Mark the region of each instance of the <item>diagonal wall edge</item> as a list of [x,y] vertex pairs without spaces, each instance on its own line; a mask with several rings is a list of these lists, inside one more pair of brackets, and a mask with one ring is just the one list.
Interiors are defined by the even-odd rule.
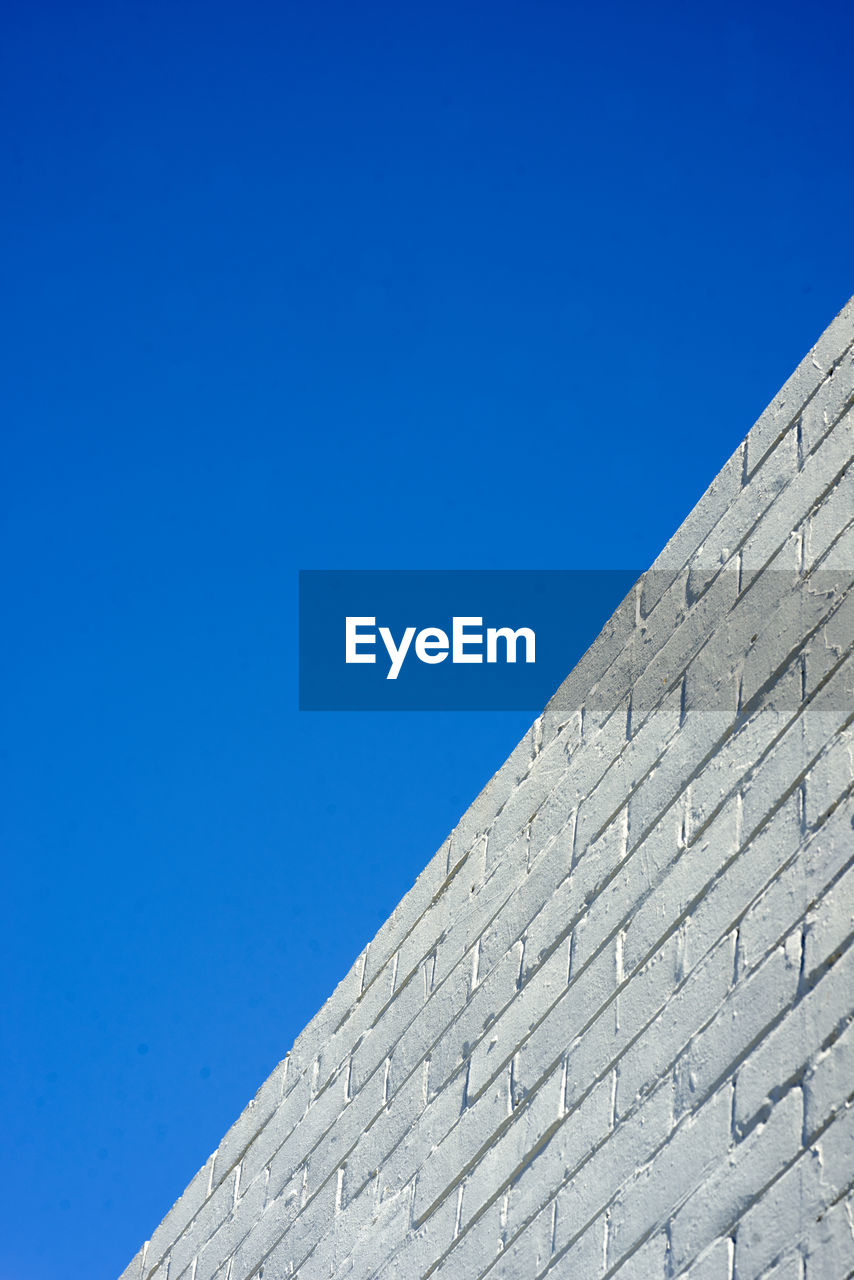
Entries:
[[128,1267],[120,1280],[262,1280],[338,1278],[496,1280],[502,1277],[688,1277],[692,1280],[842,1276],[854,1271],[854,1109],[847,1104],[854,1089],[854,800],[854,298],[815,345],[348,973]]

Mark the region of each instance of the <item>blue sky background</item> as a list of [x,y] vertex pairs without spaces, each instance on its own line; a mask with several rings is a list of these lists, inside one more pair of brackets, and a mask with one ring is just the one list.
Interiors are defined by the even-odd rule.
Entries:
[[[849,4],[483,3],[54,3],[6,0],[0,25],[3,433],[2,955],[2,1112],[0,1280],[114,1280],[529,724],[527,713],[301,714],[297,711],[296,594],[298,568],[612,568],[649,564],[798,361],[854,290],[851,54],[854,14]],[[567,637],[569,654],[594,636]]]

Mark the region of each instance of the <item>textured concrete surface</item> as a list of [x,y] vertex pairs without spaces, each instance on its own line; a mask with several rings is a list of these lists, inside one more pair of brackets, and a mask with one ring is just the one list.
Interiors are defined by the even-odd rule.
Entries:
[[811,351],[512,754],[131,1264],[121,1280],[444,1279],[689,1277],[693,1280],[840,1280],[854,1273],[854,947],[854,466],[854,299]]

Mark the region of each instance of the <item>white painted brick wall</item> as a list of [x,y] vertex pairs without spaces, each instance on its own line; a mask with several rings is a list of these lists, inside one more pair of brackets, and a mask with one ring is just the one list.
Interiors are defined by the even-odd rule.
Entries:
[[369,1280],[562,1280],[670,1280],[840,1280],[854,1274],[854,390],[854,299],[816,344],[590,649],[126,1271],[121,1280]]

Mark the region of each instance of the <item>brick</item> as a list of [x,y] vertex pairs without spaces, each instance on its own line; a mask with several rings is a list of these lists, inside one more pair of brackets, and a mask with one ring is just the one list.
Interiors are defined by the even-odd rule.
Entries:
[[723,514],[705,542],[699,546],[692,563],[710,573],[718,563],[723,567],[731,563],[731,558],[736,550],[742,548],[746,540],[763,521],[776,500],[797,473],[798,460],[796,431],[791,429],[784,432],[748,478],[747,482]]
[[[552,841],[564,832],[573,815],[573,793],[562,787],[559,777],[552,788],[531,816],[530,845],[538,854],[548,848]],[[560,730],[559,736],[566,761],[571,763],[581,744],[582,716],[580,708],[573,716],[569,724]]]
[[789,534],[793,526],[800,523],[844,469],[854,453],[854,415],[849,414],[837,423],[806,461],[802,470],[794,474],[788,485],[777,494],[764,516],[742,547],[743,566],[752,569],[759,568],[766,563]]
[[803,1100],[800,1090],[793,1090],[773,1108],[766,1122],[753,1131],[743,1143],[731,1146],[724,1157],[679,1208],[670,1224],[671,1262],[676,1271],[698,1256],[719,1237],[729,1236],[732,1227],[766,1186],[773,1182],[797,1157],[800,1151],[803,1119]]
[[276,1111],[283,1093],[288,1067],[287,1058],[278,1065],[223,1139],[214,1155],[214,1163],[211,1184],[212,1188],[218,1186],[239,1160]]
[[563,1115],[564,1074],[563,1065],[559,1064],[535,1092],[522,1100],[507,1119],[508,1123],[499,1138],[494,1139],[466,1178],[460,1220],[462,1226],[468,1225],[472,1218],[502,1187],[519,1173],[535,1151],[557,1127]]
[[535,1026],[541,1011],[551,1008],[566,989],[569,965],[569,944],[565,941],[537,970],[498,1019],[491,1024],[484,1038],[478,1042],[470,1058],[468,1080],[468,1096],[474,1099],[485,1089],[503,1063],[510,1061],[521,1038]]
[[263,1179],[258,1179],[241,1199],[236,1202],[231,1213],[222,1223],[199,1250],[193,1280],[214,1280],[222,1267],[233,1255],[237,1247],[253,1229],[263,1210],[266,1197],[266,1189]]
[[626,650],[616,665],[608,672],[602,689],[597,692],[596,698],[585,703],[582,725],[582,751],[577,752],[573,762],[575,767],[576,793],[582,798],[590,794],[628,741],[629,715],[631,704],[631,692],[625,678],[625,669],[633,662],[641,631],[634,630]]
[[677,1111],[695,1108],[721,1080],[738,1068],[741,1057],[768,1032],[768,1028],[793,1001],[797,990],[799,971],[797,946],[790,942],[776,949],[755,972],[737,984],[708,1025],[693,1039],[677,1065],[678,1090]]
[[[380,1154],[384,1156],[377,1168],[377,1176],[381,1195],[398,1192],[405,1187],[450,1130],[463,1109],[465,1080],[462,1076],[450,1082],[441,1093],[420,1110],[417,1106],[406,1108],[402,1100],[394,1112],[396,1142],[390,1150],[384,1147]],[[345,1173],[345,1183],[349,1172],[349,1166]],[[379,1143],[380,1134],[374,1140]]]
[[[412,1111],[418,1106],[424,1091],[423,1081],[416,1072],[390,1101],[365,1126],[347,1157],[344,1173],[343,1196],[345,1204],[355,1197],[368,1179],[377,1177],[387,1158],[407,1132]],[[454,1099],[457,1105],[461,1105],[463,1084],[461,1080]],[[399,1184],[399,1190],[409,1178],[404,1177]],[[421,1117],[429,1117],[429,1113],[424,1112]]]
[[[613,1087],[613,1077],[606,1077],[592,1088],[570,1112],[539,1154],[535,1163],[526,1166],[508,1189],[507,1219],[515,1231],[536,1217],[544,1203],[577,1176],[587,1181],[589,1174],[583,1172],[597,1153],[609,1145],[607,1140],[611,1131]],[[663,1123],[661,1116],[669,1113],[667,1101],[662,1094],[647,1118],[650,1130]],[[634,1128],[622,1135],[619,1145],[625,1151],[638,1139]]]
[[487,857],[487,874],[502,855],[505,848],[515,840],[567,772],[567,751],[561,735],[541,751],[536,760],[536,765],[510,794],[488,831]]
[[[616,949],[610,944],[598,954],[527,1034],[527,1030],[531,1025],[530,1017],[522,1019],[522,1025],[516,1025],[518,1049],[514,1062],[514,1080],[520,1089],[530,1090],[572,1044],[575,1039],[595,1017],[597,1012],[615,993],[617,985]],[[490,1067],[483,1062],[481,1074],[486,1075]],[[476,1064],[473,1055],[472,1068]]]
[[362,992],[365,957],[363,953],[355,962],[324,1005],[297,1038],[289,1054],[287,1089],[294,1087],[300,1076],[311,1069],[319,1051],[336,1029],[358,1003]]
[[[431,1075],[435,1077],[437,1045],[447,1038],[449,1030],[462,1021],[473,1023],[488,1016],[489,997],[486,993],[477,1003],[473,1016],[470,1011],[473,995],[470,1000],[470,987],[473,964],[472,956],[464,956],[446,978],[432,990],[415,1017],[410,1022],[396,1042],[385,1045],[389,1057],[388,1092],[391,1097],[429,1055]],[[472,1024],[471,1035],[475,1034]]]
[[771,749],[752,771],[742,790],[742,816],[743,830],[748,833],[756,829],[773,806],[773,798],[784,794],[813,766],[828,738],[840,730],[847,719],[854,694],[854,661],[850,658],[844,661],[814,697],[803,713],[780,736]]
[[626,926],[623,944],[623,964],[625,972],[631,972],[653,951],[660,941],[682,918],[697,901],[712,880],[716,869],[736,852],[738,812],[736,804],[729,804],[718,816],[714,824],[705,831],[702,836],[685,850],[679,850],[674,833],[671,841],[675,857],[666,874],[636,909]]
[[[516,1234],[511,1243],[503,1248],[487,1270],[483,1272],[484,1280],[513,1280],[522,1275],[534,1277],[541,1274],[547,1265],[551,1254],[553,1219],[553,1211],[550,1206],[546,1211],[540,1214],[522,1231]],[[448,1280],[457,1276],[452,1268],[448,1274]]]
[[[600,1214],[596,1220],[559,1255],[556,1265],[547,1273],[551,1280],[569,1280],[573,1277],[582,1276],[591,1280],[603,1280],[606,1273],[605,1266],[605,1245],[607,1229],[607,1214]],[[553,1229],[553,1239],[557,1241],[560,1206],[556,1205]]]
[[776,551],[766,565],[756,572],[743,572],[740,557],[732,558],[718,575],[727,579],[731,591],[722,599],[726,608],[712,618],[705,641],[686,670],[693,675],[690,691],[695,702],[705,686],[710,691],[764,657],[769,645],[774,643],[779,624],[770,625],[775,616],[785,616],[785,611],[800,613],[800,591],[803,586],[800,546],[797,538],[790,536]]
[[850,565],[850,530],[840,536],[840,532],[849,523],[854,505],[854,465],[849,465],[820,503],[806,519],[803,554],[804,570],[812,570],[817,588],[827,590],[839,587],[840,583],[835,572],[829,571],[822,561],[838,538],[846,553],[841,563]]
[[609,1140],[598,1148],[583,1167],[583,1175],[572,1178],[561,1189],[558,1195],[557,1227],[555,1235],[555,1250],[559,1251],[566,1247],[590,1225],[612,1199],[619,1189],[638,1169],[642,1168],[664,1142],[672,1129],[673,1121],[672,1109],[673,1101],[671,1081],[664,1081],[639,1110],[616,1126]]
[[[572,935],[572,974],[576,975],[623,924],[629,929],[629,917],[636,918],[639,913],[656,914],[661,903],[657,887],[680,854],[681,815],[676,812],[667,814],[650,835],[620,865],[619,872],[594,896],[574,927]],[[622,966],[625,973],[631,972],[647,952],[627,958],[624,939],[622,951]],[[661,934],[654,930],[656,940]]]
[[[314,1194],[337,1168],[343,1168],[358,1142],[382,1111],[386,1101],[387,1077],[384,1067],[380,1067],[366,1083],[356,1096],[340,1108],[337,1116],[318,1142],[307,1152],[300,1149],[299,1157],[292,1151],[279,1166],[285,1178],[294,1167],[305,1165],[305,1196]],[[274,1186],[282,1185],[281,1178],[271,1164],[271,1178]]]
[[539,910],[532,917],[525,932],[525,952],[528,968],[544,957],[558,940],[586,919],[589,906],[621,865],[626,853],[626,824],[624,815],[604,831],[600,838],[585,850],[569,876],[565,877],[546,895]]
[[210,1182],[214,1159],[213,1153],[189,1184],[185,1191],[156,1229],[148,1243],[145,1258],[146,1275],[152,1270],[163,1257],[170,1247],[186,1229],[204,1204],[209,1194]]
[[569,867],[563,865],[563,858],[556,866],[554,856],[545,856],[525,876],[484,927],[470,952],[477,951],[477,980],[479,984],[485,981],[494,967],[511,951],[516,952],[518,943],[531,919],[538,911],[543,902],[556,892]]
[[269,1170],[268,1197],[274,1199],[288,1181],[294,1170],[302,1164],[305,1158],[324,1137],[341,1114],[346,1104],[346,1092],[347,1074],[344,1069],[313,1102],[270,1161]]
[[659,1231],[644,1242],[620,1263],[618,1273],[621,1280],[650,1280],[650,1277],[663,1277],[667,1275],[667,1238],[665,1233]]
[[[660,997],[653,1002],[659,1005],[659,1012],[620,1060],[617,1081],[616,1113],[621,1117],[636,1104],[637,1100],[651,1090],[722,1004],[732,986],[734,939],[726,937],[709,956],[668,999]],[[631,990],[640,982],[635,978]],[[673,939],[674,950],[679,939]]]
[[763,1274],[762,1280],[806,1280],[803,1259],[799,1250],[788,1254],[782,1258],[768,1271]]
[[504,1009],[508,1006],[516,991],[523,946],[518,942],[487,975],[483,983],[478,984],[460,1015],[450,1024],[432,1048],[429,1066],[429,1096],[434,1096],[445,1084],[451,1075],[464,1065],[477,1045]]
[[[331,1212],[318,1230],[314,1247],[301,1266],[300,1274],[307,1280],[315,1280],[354,1274],[358,1269],[363,1238],[380,1220],[385,1224],[396,1221],[397,1211],[409,1199],[409,1191],[405,1189],[397,1195],[388,1197],[380,1204],[375,1181],[369,1184],[347,1205],[342,1202],[337,1212]],[[378,1253],[380,1242],[375,1237],[374,1244]],[[394,1246],[390,1240],[388,1246],[389,1253]]]
[[621,750],[588,796],[583,799],[579,808],[576,829],[576,841],[582,848],[602,833],[627,801],[630,793],[655,764],[679,729],[681,716],[681,690],[677,688],[666,693],[653,718],[642,725],[635,736],[624,744]]
[[708,1179],[711,1171],[726,1151],[730,1137],[730,1097],[725,1090],[715,1095],[673,1131],[668,1140],[645,1165],[635,1171],[618,1193],[610,1209],[610,1227],[608,1239],[608,1263],[612,1266],[640,1242],[650,1225],[663,1224],[683,1199]]
[[456,1202],[451,1198],[420,1227],[409,1234],[398,1248],[378,1270],[357,1272],[360,1278],[370,1276],[376,1280],[408,1280],[417,1275],[422,1257],[438,1257],[453,1243],[456,1214]]
[[[297,1270],[313,1250],[328,1218],[334,1212],[336,1187],[329,1184],[287,1228],[278,1241],[263,1259],[265,1275],[287,1275]],[[233,1280],[249,1280],[245,1268],[239,1271],[235,1265],[232,1272]]]
[[118,1280],[144,1280],[145,1272],[144,1262],[145,1258],[146,1248],[144,1245],[134,1257],[122,1273]]
[[528,873],[528,855],[527,840],[523,832],[506,852],[501,866],[487,875],[481,883],[476,885],[474,895],[464,884],[459,901],[449,901],[447,918],[442,919],[439,937],[442,943],[437,952],[433,983],[439,983],[479,939],[485,925],[493,920],[524,881]]
[[738,1125],[745,1126],[760,1109],[771,1092],[784,1086],[789,1081],[799,1077],[813,1053],[836,1028],[841,1016],[850,1013],[854,988],[854,949],[849,949],[838,962],[822,977],[821,981],[798,1002],[784,1019],[768,1033],[739,1069],[736,1082],[735,1117]]
[[[630,702],[630,695],[624,689],[614,705],[603,709],[601,722],[597,721],[591,708],[585,707],[581,745],[570,755],[565,772],[555,780],[555,788],[559,787],[564,803],[570,807],[577,807],[583,799],[591,794],[627,742],[628,709]],[[575,846],[579,853],[583,851],[584,845],[575,840]]]
[[[500,1201],[491,1205],[479,1219],[473,1229],[461,1229],[442,1253],[435,1271],[431,1273],[431,1280],[435,1276],[439,1280],[479,1280],[488,1264],[501,1248],[503,1231],[501,1223],[502,1205]],[[432,1265],[427,1254],[421,1265]]]
[[[695,902],[683,928],[685,943],[685,969],[690,970],[724,934],[737,928],[739,939],[739,961],[743,964],[747,948],[745,937],[750,931],[745,922],[758,895],[780,875],[786,853],[795,851],[800,833],[798,798],[792,795],[772,816],[765,827],[746,841],[741,840],[739,851]],[[756,957],[757,962],[768,954],[786,932],[774,921],[763,946]],[[740,818],[737,801],[735,811],[729,810],[729,818]]]
[[244,1155],[240,1167],[240,1184],[242,1189],[252,1182],[268,1164],[307,1112],[311,1097],[311,1076],[303,1073],[288,1091],[271,1118],[251,1142]]
[[472,1106],[465,1108],[422,1165],[416,1185],[413,1209],[416,1221],[422,1219],[446,1193],[448,1187],[456,1184],[462,1173],[472,1162],[495,1138],[511,1117],[509,1075],[501,1074]]
[[[854,934],[854,867],[850,867],[811,907],[806,917],[805,944],[805,973],[809,976],[843,950]],[[845,854],[854,855],[854,841],[847,837],[846,826],[851,831],[851,823],[844,821],[854,809],[854,805],[850,805],[839,815],[840,821],[834,825],[839,833],[839,839],[833,840],[829,831],[823,831],[813,843],[827,856],[830,850],[837,852],[840,860]]]
[[417,971],[395,991],[395,995],[366,1034],[352,1055],[350,1067],[350,1087],[353,1092],[357,1091],[384,1060],[424,1007],[427,995],[422,974]]
[[679,625],[667,627],[667,639],[632,687],[632,722],[641,726],[652,711],[663,704],[665,696],[681,679],[735,603],[738,591],[738,575],[732,572],[721,572],[703,596],[687,610],[685,617]]
[[804,690],[806,696],[810,696],[827,678],[851,649],[851,637],[854,630],[854,592],[849,591],[806,647]]
[[389,962],[403,940],[428,909],[434,898],[439,894],[448,874],[447,864],[450,842],[450,837],[432,859],[416,881],[415,885],[395,909],[368,946],[364,964],[364,972],[360,982],[360,989],[367,989]]
[[804,1153],[765,1193],[745,1215],[737,1229],[734,1272],[740,1279],[754,1280],[787,1254],[811,1229],[817,1218],[839,1197],[854,1176],[854,1109],[840,1114],[818,1142]]
[[488,782],[463,815],[449,838],[447,861],[447,873],[449,880],[461,861],[471,850],[479,845],[483,836],[490,830],[499,812],[519,785],[527,776],[538,753],[537,744],[538,733],[535,724],[524,736],[502,766]]
[[677,977],[679,962],[679,938],[671,937],[630,982],[619,989],[613,1000],[596,1015],[581,1037],[577,1038],[567,1052],[566,1106],[574,1106],[590,1086],[616,1066],[619,1082],[627,1047],[634,1048],[634,1042],[654,1015],[667,1001]]
[[747,475],[751,475],[776,438],[785,430],[794,424],[811,398],[817,394],[826,381],[831,368],[843,359],[850,344],[850,302],[825,332],[817,344],[807,355],[762,415],[747,437]]
[[713,745],[720,741],[730,730],[736,711],[736,692],[734,686],[722,695],[730,699],[730,705],[688,713],[682,731],[670,749],[665,753],[657,767],[632,794],[629,801],[628,817],[629,827],[629,847],[633,848],[646,838],[665,813],[676,805],[685,789],[703,765]]
[[[797,712],[802,698],[802,687],[786,682],[784,700],[779,697],[780,672],[794,668],[801,671],[797,661],[812,633],[819,629],[850,587],[851,577],[848,573],[817,573],[805,579],[796,571],[790,574],[772,567],[765,570],[747,592],[748,599],[764,580],[768,580],[769,591],[781,598],[776,602],[757,600],[745,620],[751,635],[742,638],[741,684],[741,705],[749,710],[759,697],[768,706],[768,690],[773,687],[774,705],[781,711]],[[797,554],[799,548],[791,542],[785,550]]]
[[841,1110],[814,1143],[812,1149],[818,1150],[819,1158],[821,1191],[826,1205],[838,1200],[854,1181],[854,1107],[848,1107]]
[[827,434],[830,429],[845,413],[850,406],[854,395],[854,353],[850,347],[837,361],[832,375],[826,378],[817,392],[805,406],[800,416],[801,447],[804,454],[812,453]]
[[[744,967],[753,968],[804,916],[846,864],[850,856],[850,821],[847,809],[840,807],[820,830],[804,843],[798,795],[794,794],[769,824],[749,845],[748,855],[756,848],[762,851],[762,868],[754,879],[755,899],[740,924],[739,933],[740,960]],[[780,862],[775,875],[770,879],[766,869],[776,861]],[[808,935],[808,947],[815,945]]]
[[362,994],[356,997],[326,1037],[316,1047],[315,1058],[303,1074],[309,1078],[312,1092],[319,1092],[340,1069],[342,1065],[374,1024],[392,997],[396,967],[393,961],[389,961]]
[[595,643],[588,649],[549,702],[543,714],[543,732],[546,740],[550,740],[560,727],[572,721],[585,701],[589,699],[604,674],[623,652],[626,642],[633,632],[636,625],[638,586],[627,595],[603,628]]
[[[724,596],[731,594],[731,583],[724,581],[718,582],[710,598],[698,602],[687,598],[689,570],[685,568],[664,591],[653,609],[639,619],[638,626],[628,638],[623,651],[595,692],[590,723],[600,723],[605,713],[619,706],[625,690],[629,688],[632,734],[643,724],[649,714],[676,685],[689,657],[708,637],[711,621],[722,606]],[[644,588],[650,587],[645,578]]]
[[336,1280],[347,1275],[354,1280],[374,1276],[405,1242],[410,1231],[411,1209],[411,1185],[392,1195],[372,1200],[366,1198],[357,1219],[347,1220],[347,1214],[338,1214],[306,1262],[300,1268],[300,1280]]
[[806,1103],[805,1127],[808,1135],[814,1136],[833,1115],[845,1106],[854,1090],[854,1023],[848,1021],[837,1038],[829,1047],[820,1052],[804,1080]]
[[834,1205],[811,1227],[804,1240],[803,1247],[808,1276],[849,1276],[854,1268],[854,1200],[850,1195]]
[[695,507],[644,576],[640,608],[641,616],[646,617],[656,605],[679,571],[690,562],[741,492],[744,467],[744,448],[742,444],[735,452],[712,482]]
[[684,1272],[685,1280],[731,1280],[732,1274],[732,1256],[733,1248],[731,1240],[727,1238],[716,1241],[710,1248],[703,1252],[699,1259]]
[[193,1221],[193,1231],[186,1231],[177,1239],[170,1252],[170,1270],[178,1276],[189,1264],[197,1253],[200,1244],[210,1238],[229,1215],[234,1205],[237,1171],[232,1171],[204,1202]]
[[806,800],[805,815],[808,825],[814,828],[819,826],[830,809],[846,791],[850,790],[854,779],[854,727],[848,726],[832,739],[814,762],[806,778],[805,794]]

